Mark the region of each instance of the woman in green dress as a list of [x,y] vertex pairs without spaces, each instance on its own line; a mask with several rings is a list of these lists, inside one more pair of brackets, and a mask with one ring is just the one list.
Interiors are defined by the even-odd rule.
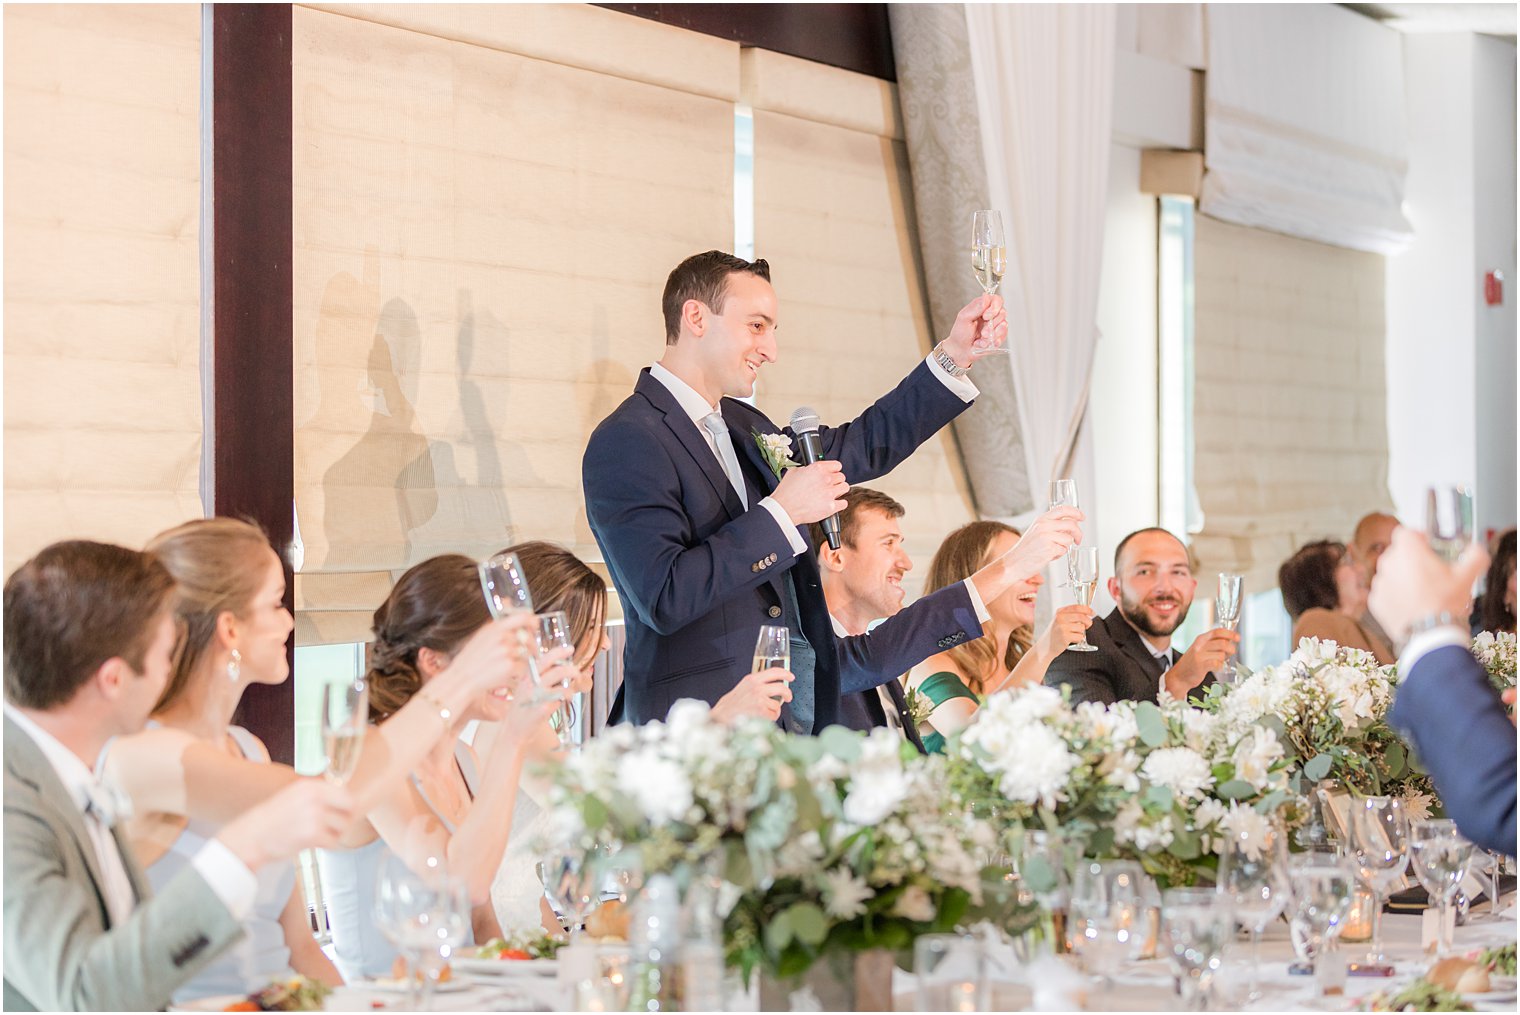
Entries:
[[[986,604],[990,617],[982,637],[930,657],[911,671],[906,683],[931,705],[928,720],[919,724],[925,748],[932,753],[942,753],[947,738],[970,724],[982,698],[1005,689],[1040,683],[1050,662],[1082,637],[1095,616],[1089,607],[1074,604],[1060,608],[1041,638],[1034,638],[1035,600],[1044,578],[1038,574]],[[980,568],[1016,546],[1020,531],[997,521],[977,521],[950,533],[934,556],[924,590],[925,595],[966,579]]]

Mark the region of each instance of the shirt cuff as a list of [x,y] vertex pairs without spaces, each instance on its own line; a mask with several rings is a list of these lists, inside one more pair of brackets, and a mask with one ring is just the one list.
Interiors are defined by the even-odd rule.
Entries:
[[226,845],[212,838],[193,856],[192,865],[205,880],[235,920],[241,922],[249,916],[256,900],[258,885],[257,877]]
[[968,376],[956,377],[950,374],[931,354],[925,360],[930,372],[955,394],[965,402],[969,403],[975,400],[979,395],[979,390]]
[[1406,679],[1412,668],[1419,659],[1435,649],[1450,646],[1470,647],[1470,639],[1467,632],[1458,626],[1451,625],[1433,628],[1415,633],[1409,639],[1398,661],[1398,672],[1402,679]]
[[967,590],[976,615],[984,630],[991,619],[991,615],[973,581],[969,578],[963,582]]
[[759,505],[767,509],[775,519],[782,533],[786,538],[793,551],[794,557],[803,554],[807,549],[806,543],[802,538],[798,529],[791,521],[789,516],[783,508],[771,497],[765,497],[759,501]]

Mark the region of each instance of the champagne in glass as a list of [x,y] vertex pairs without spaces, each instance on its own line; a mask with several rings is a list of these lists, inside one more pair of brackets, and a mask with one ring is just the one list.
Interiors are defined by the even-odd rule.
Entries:
[[[1079,507],[1077,484],[1074,479],[1057,479],[1050,482],[1050,498],[1049,505],[1051,509],[1064,506]],[[1072,551],[1068,551],[1066,560],[1068,572],[1071,566],[1071,555]],[[1066,587],[1065,583],[1058,582],[1059,587]]]
[[[974,276],[984,293],[989,296],[997,292],[1006,270],[1006,248],[1000,213],[995,210],[978,210],[973,213],[971,258]],[[988,355],[1008,353],[1006,347],[983,347],[979,340],[973,354],[978,358]]]
[[[1097,547],[1074,546],[1068,554],[1068,574],[1078,605],[1090,606],[1096,587],[1099,567]],[[1088,643],[1085,632],[1079,640],[1068,646],[1067,651],[1086,652],[1095,652],[1097,648]]]
[[[1237,630],[1240,620],[1243,585],[1243,577],[1237,574],[1219,573],[1216,601],[1216,622],[1219,627],[1232,632]],[[1233,683],[1238,674],[1232,656],[1226,658],[1217,676],[1221,683],[1228,685]]]
[[337,785],[345,785],[356,770],[363,748],[368,722],[369,689],[365,678],[357,677],[351,680],[333,682],[323,686],[321,724],[324,748],[327,761],[324,778]]
[[790,670],[790,637],[789,630],[786,626],[764,625],[760,627],[754,651],[751,673],[771,668]]
[[1390,890],[1403,874],[1407,858],[1408,824],[1403,802],[1395,797],[1367,797],[1352,804],[1348,832],[1349,854],[1357,869],[1358,876],[1374,895],[1373,936],[1366,963],[1373,968],[1383,967],[1385,962],[1382,950],[1381,927],[1382,913]]
[[[568,614],[564,611],[549,611],[538,616],[537,647],[540,657],[556,648],[573,649]],[[575,717],[575,711],[570,700],[566,699],[559,704],[551,721],[561,745],[567,747],[572,746]],[[564,685],[540,686],[539,692],[547,699],[554,697],[562,690]]]
[[1449,563],[1454,563],[1473,540],[1474,526],[1473,494],[1465,487],[1431,488],[1427,490],[1427,533],[1431,547]]
[[1474,853],[1474,845],[1460,835],[1454,822],[1448,819],[1433,819],[1412,824],[1409,831],[1409,845],[1410,865],[1420,883],[1437,903],[1439,912],[1437,959],[1448,957],[1452,948],[1447,921],[1453,897],[1467,873]]

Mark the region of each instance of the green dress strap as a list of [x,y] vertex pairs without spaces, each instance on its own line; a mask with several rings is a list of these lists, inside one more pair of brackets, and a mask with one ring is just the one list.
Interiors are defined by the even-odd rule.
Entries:
[[[939,671],[925,678],[917,687],[918,693],[928,699],[936,708],[945,702],[958,698],[965,698],[977,703],[979,699],[965,684],[957,674],[947,671]],[[946,739],[942,733],[935,731],[922,735],[922,740],[927,753],[943,753]]]

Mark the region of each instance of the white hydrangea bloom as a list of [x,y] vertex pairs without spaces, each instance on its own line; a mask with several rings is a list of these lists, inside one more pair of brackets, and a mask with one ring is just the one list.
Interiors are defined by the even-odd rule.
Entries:
[[1012,800],[1032,805],[1037,803],[1053,808],[1059,800],[1065,799],[1065,789],[1071,772],[1081,760],[1068,749],[1064,740],[1054,731],[1042,725],[1031,725],[1022,730],[1018,744],[995,760],[1001,775],[999,784],[1004,794]]
[[849,790],[843,804],[843,813],[847,820],[858,825],[875,825],[888,816],[904,799],[908,790],[908,781],[903,769],[900,754],[900,734],[884,728],[874,732],[863,745],[862,754],[853,768]]
[[1284,757],[1283,747],[1274,734],[1263,727],[1252,727],[1235,747],[1231,760],[1235,768],[1236,777],[1250,783],[1257,791],[1265,789],[1271,778],[1271,766]]
[[1215,851],[1222,852],[1226,842],[1239,842],[1250,859],[1257,858],[1269,827],[1268,819],[1251,807],[1232,801],[1228,811],[1220,820],[1220,833]]
[[1141,769],[1141,775],[1151,783],[1169,787],[1177,797],[1184,799],[1198,799],[1215,783],[1208,762],[1194,749],[1187,747],[1159,748],[1147,757]]
[[657,825],[679,820],[685,817],[694,802],[692,785],[685,771],[674,761],[660,756],[658,752],[646,746],[631,752],[623,757],[618,777],[618,787],[631,798],[650,822]]

